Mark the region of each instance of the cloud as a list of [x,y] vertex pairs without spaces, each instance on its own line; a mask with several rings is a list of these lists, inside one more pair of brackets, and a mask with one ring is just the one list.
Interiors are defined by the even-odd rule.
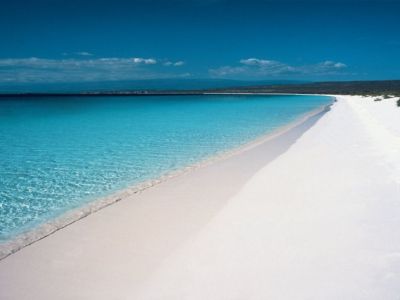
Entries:
[[83,67],[98,68],[112,68],[127,67],[141,65],[152,65],[157,64],[157,60],[150,58],[142,58],[138,57],[130,58],[113,58],[115,57],[108,58],[86,59],[76,59],[72,58],[68,59],[48,59],[32,57],[30,58],[22,58],[0,59],[0,67],[10,66],[32,68],[49,69],[53,68],[58,69],[78,69]]
[[178,61],[173,64],[175,66],[183,66],[185,64],[184,61]]
[[164,66],[173,66],[177,67],[182,66],[186,63],[183,61],[178,61],[174,62],[170,61],[166,61],[165,63],[164,61]]
[[347,65],[343,63],[330,61],[326,61],[321,64],[323,67],[339,69],[342,69],[347,67]]
[[250,58],[246,59],[241,59],[240,62],[242,64],[250,66],[270,66],[279,65],[280,63],[276,61],[271,60],[267,60],[254,58]]
[[75,52],[74,54],[81,56],[93,56],[93,54],[85,51],[80,51],[82,52]]
[[133,58],[133,62],[139,64],[143,63],[144,64],[155,64],[158,62],[155,59],[151,58],[143,58],[137,57],[139,58]]
[[245,77],[254,78],[277,77],[281,77],[299,75],[307,76],[308,75],[327,75],[336,74],[347,67],[345,63],[331,61],[329,60],[316,64],[295,66],[273,60],[254,58],[248,58],[240,60],[238,65],[228,66],[224,66],[209,70],[209,74],[213,77]]
[[83,51],[79,51],[77,52],[73,52],[71,53],[67,52],[63,52],[62,55],[65,56],[82,56],[84,57],[93,56],[93,54],[89,52]]
[[[133,57],[129,58],[108,57],[100,58],[85,58],[89,55],[84,55],[81,58],[50,59],[33,57],[27,58],[16,58],[0,59],[0,82],[62,82],[83,81],[106,80],[118,80],[141,79],[183,76],[181,74],[172,72],[165,72],[166,69],[160,61],[154,58]],[[183,61],[172,62],[172,66],[181,66]]]

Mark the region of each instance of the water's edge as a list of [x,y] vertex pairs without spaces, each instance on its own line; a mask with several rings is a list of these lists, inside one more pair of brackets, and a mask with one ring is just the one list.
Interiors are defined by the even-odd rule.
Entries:
[[79,208],[71,210],[54,219],[26,232],[20,234],[10,240],[0,243],[0,260],[1,260],[18,251],[56,232],[61,229],[74,223],[106,207],[129,197],[168,180],[214,163],[244,152],[284,134],[290,130],[306,122],[311,118],[319,114],[323,114],[327,112],[333,104],[332,100],[331,104],[324,105],[300,116],[295,120],[284,126],[251,141],[243,145],[215,155],[211,157],[175,171],[170,172],[155,179],[145,181],[114,193],[110,195],[88,203]]

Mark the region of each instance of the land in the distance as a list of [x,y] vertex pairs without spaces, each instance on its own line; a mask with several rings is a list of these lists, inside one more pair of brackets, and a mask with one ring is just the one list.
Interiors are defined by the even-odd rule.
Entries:
[[149,89],[115,90],[68,92],[28,92],[8,93],[0,94],[0,96],[12,97],[13,96],[104,96],[135,96],[166,95],[201,95],[207,93],[266,93],[277,94],[281,93],[288,94],[326,94],[369,95],[373,96],[382,95],[387,95],[400,96],[400,80],[384,80],[382,81],[342,81],[301,83],[279,84],[267,84],[263,85],[258,83],[253,86],[246,86],[228,87],[185,90],[175,89],[167,89],[163,90]]

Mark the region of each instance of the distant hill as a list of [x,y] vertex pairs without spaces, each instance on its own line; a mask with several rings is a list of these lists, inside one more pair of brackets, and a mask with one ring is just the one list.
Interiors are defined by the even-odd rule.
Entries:
[[272,93],[289,93],[312,94],[341,94],[376,95],[395,95],[400,96],[400,80],[387,80],[383,81],[357,81],[335,82],[323,82],[287,84],[273,85],[275,84],[232,88],[226,89],[215,89],[214,92],[249,92]]
[[173,79],[165,79],[163,80],[144,80],[117,82],[100,82],[46,85],[15,87],[0,87],[0,96],[19,96],[22,94],[29,96],[44,96],[48,95],[59,96],[81,95],[92,96],[102,95],[109,96],[124,96],[135,95],[139,96],[150,95],[173,95],[200,94],[212,92],[221,93],[225,92],[236,93],[273,93],[304,94],[343,94],[366,95],[395,95],[400,97],[400,80],[371,81],[316,82],[308,83],[304,83],[292,81],[249,81],[206,79],[198,79],[194,80],[184,79],[177,80]]

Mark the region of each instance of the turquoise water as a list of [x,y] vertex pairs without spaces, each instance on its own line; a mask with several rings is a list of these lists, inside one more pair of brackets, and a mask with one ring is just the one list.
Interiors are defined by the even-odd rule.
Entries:
[[60,215],[70,209],[78,207],[101,196],[107,195],[117,190],[183,167],[249,141],[282,126],[307,112],[331,101],[329,97],[315,96],[211,96],[172,96],[118,97],[0,98],[0,240],[6,240],[22,232]]

